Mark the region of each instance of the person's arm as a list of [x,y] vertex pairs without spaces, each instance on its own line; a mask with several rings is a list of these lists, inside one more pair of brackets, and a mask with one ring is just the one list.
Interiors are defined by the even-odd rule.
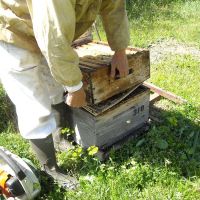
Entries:
[[129,35],[129,31],[128,20],[126,10],[126,1],[122,0],[103,0],[100,13],[108,41],[109,44],[111,48],[115,53],[112,60],[111,77],[115,78],[116,68],[119,72],[121,77],[125,77],[128,73],[128,65],[127,56],[126,58],[125,50],[129,44],[130,37]]
[[[75,29],[75,13],[74,8],[71,1],[61,0],[49,0],[45,1],[31,0],[27,0],[29,10],[31,14],[33,25],[34,34],[38,44],[49,65],[52,75],[57,81],[68,88],[80,85],[82,79],[82,75],[79,66],[79,59],[77,54],[71,46],[74,37]],[[86,102],[84,100],[80,99],[80,105]],[[77,92],[73,91],[71,94],[76,96]],[[79,103],[75,103],[75,107],[79,107]],[[80,93],[83,94],[82,88],[81,90],[79,87]]]

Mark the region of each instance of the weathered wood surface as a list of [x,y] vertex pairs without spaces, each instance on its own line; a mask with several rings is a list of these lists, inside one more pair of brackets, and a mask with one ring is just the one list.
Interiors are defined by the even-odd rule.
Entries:
[[152,102],[152,103],[156,101],[160,100],[161,96],[159,94],[155,93],[154,93],[150,95],[150,102]]
[[84,44],[86,44],[90,42],[92,42],[93,38],[91,31],[92,30],[89,30],[86,32],[77,39],[72,43],[72,47],[75,47],[80,46]]
[[178,96],[175,94],[171,92],[165,90],[151,83],[145,82],[144,81],[143,85],[148,88],[153,92],[156,93],[156,94],[168,99],[178,104],[183,104],[187,103],[187,100],[183,99],[182,97]]
[[86,92],[87,96],[87,100],[88,104],[96,104],[101,102],[107,99],[128,89],[134,87],[148,79],[150,76],[150,66],[149,51],[145,49],[133,48],[127,48],[126,52],[129,64],[129,75],[125,78],[120,79],[116,77],[116,79],[111,81],[110,78],[110,69],[113,52],[107,44],[101,43],[92,42],[87,44],[80,46],[75,49],[79,56],[80,60],[80,67],[82,71],[83,75],[84,88]]
[[73,120],[73,126],[75,130],[75,141],[83,147],[86,148],[93,145],[103,148],[110,146],[114,143],[120,140],[124,137],[131,132],[133,132],[144,125],[148,121],[149,115],[149,102],[150,90],[144,87],[140,87],[137,89],[120,103],[114,106],[110,109],[96,116],[93,115],[87,111],[83,109],[72,109],[71,116]]
[[118,94],[98,104],[95,104],[91,106],[90,105],[84,106],[85,111],[86,110],[95,116],[97,116],[112,108],[112,107],[116,105],[122,101],[132,93],[140,86],[138,85],[134,87],[125,91],[125,92]]

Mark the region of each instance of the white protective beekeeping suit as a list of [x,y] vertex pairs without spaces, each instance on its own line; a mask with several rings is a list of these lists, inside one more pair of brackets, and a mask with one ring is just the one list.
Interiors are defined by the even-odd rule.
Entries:
[[23,137],[27,139],[44,138],[53,132],[56,128],[56,122],[54,117],[51,111],[51,104],[60,104],[63,100],[63,94],[64,90],[62,86],[54,80],[50,72],[46,62],[42,57],[37,54],[31,52],[24,49],[19,48],[7,43],[0,41],[0,51],[1,63],[0,78],[3,85],[6,91],[11,99],[15,104],[17,110],[19,130]]
[[[50,134],[55,130],[55,120],[52,113],[51,104],[56,104],[62,101],[63,85],[67,91],[72,92],[79,90],[82,86],[82,75],[79,66],[79,60],[78,56],[71,46],[72,42],[87,30],[92,24],[99,13],[105,29],[109,44],[113,51],[124,49],[128,46],[129,40],[128,22],[126,12],[124,0],[65,0],[58,1],[56,0],[40,1],[36,0],[0,0],[0,74],[1,80],[8,94],[13,102],[16,106],[18,118],[19,128],[22,136],[28,139],[44,138]],[[46,60],[51,73],[47,69]]]

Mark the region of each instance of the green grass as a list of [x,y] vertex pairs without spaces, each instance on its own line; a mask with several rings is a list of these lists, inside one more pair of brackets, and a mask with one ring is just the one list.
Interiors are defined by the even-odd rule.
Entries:
[[15,117],[15,113],[13,104],[11,103],[8,97],[2,87],[0,87],[0,118],[0,132],[5,131],[3,130],[8,130],[9,127],[9,131],[11,131],[15,130],[15,126],[16,122]]
[[[66,192],[55,186],[49,185],[48,181],[43,183],[43,191],[42,195],[39,199],[99,199],[118,199],[189,199],[199,199],[200,195],[199,191],[200,185],[200,165],[199,144],[195,145],[197,139],[196,136],[199,132],[199,128],[195,121],[198,116],[198,111],[192,105],[178,106],[163,99],[159,104],[166,109],[160,113],[164,120],[163,124],[153,124],[148,134],[129,143],[121,149],[116,152],[112,152],[109,162],[101,163],[96,159],[83,152],[77,156],[70,153],[63,153],[58,155],[60,163],[64,168],[71,170],[71,173],[78,175],[80,179],[81,187],[77,192]],[[21,156],[34,160],[29,150],[29,145],[19,135],[10,133],[0,133],[0,144],[6,147]],[[167,145],[163,146],[163,140]]]
[[[160,1],[162,0],[155,1],[153,0],[149,0],[143,1],[137,0],[135,1],[129,1],[130,6],[128,6],[128,10],[130,25],[131,40],[130,43],[133,46],[144,47],[148,47],[152,43],[154,43],[159,40],[165,39],[174,38],[179,41],[195,45],[199,47],[200,45],[200,28],[200,17],[199,13],[200,5],[199,1],[197,1],[175,0],[177,1],[169,0]],[[99,28],[102,40],[106,40],[105,34],[102,28],[99,19],[97,24]],[[97,39],[96,35],[94,39]]]
[[157,85],[161,87],[183,97],[191,103],[196,106],[200,106],[200,93],[197,91],[200,91],[199,76],[200,78],[200,61],[194,58],[190,55],[169,55],[165,60],[158,64],[153,64],[151,67],[151,78],[150,80]]
[[[74,174],[79,178],[81,186],[78,191],[67,192],[55,185],[50,185],[47,181],[43,180],[43,187],[41,196],[37,199],[74,200],[164,200],[200,200],[200,114],[199,93],[200,61],[195,58],[191,55],[170,55],[160,62],[152,65],[151,76],[150,81],[163,88],[173,92],[189,101],[186,105],[177,105],[164,99],[156,104],[160,108],[159,117],[163,121],[160,123],[153,122],[148,133],[126,144],[122,149],[111,153],[110,159],[104,163],[99,162],[97,159],[78,149],[65,153],[59,153],[58,158],[60,165]],[[151,0],[143,1],[137,0],[135,1],[130,1],[129,14],[131,29],[131,43],[136,46],[147,47],[152,43],[162,39],[174,38],[179,41],[188,44],[193,44],[198,47],[200,35],[200,22],[199,17],[200,1],[182,1],[162,0],[155,1]],[[8,149],[22,157],[26,157],[37,163],[30,151],[28,143],[20,137],[20,135],[14,132],[12,122],[13,111],[11,110],[4,92],[0,88],[0,145],[7,147]],[[101,36],[105,39],[105,35],[101,32]]]
[[200,33],[199,29],[200,25],[200,21],[199,8],[200,8],[199,1],[179,1],[163,5],[150,1],[151,3],[147,7],[144,6],[139,9],[145,8],[139,13],[134,14],[134,12],[137,8],[132,10],[130,18],[131,20],[130,24],[131,34],[131,44],[135,46],[147,47],[150,43],[154,43],[158,40],[165,38],[174,38],[181,42],[184,42],[200,46],[200,40],[199,42]]

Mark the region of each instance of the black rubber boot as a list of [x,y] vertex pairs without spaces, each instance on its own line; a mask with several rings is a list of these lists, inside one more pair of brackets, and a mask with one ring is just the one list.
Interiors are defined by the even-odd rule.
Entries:
[[58,166],[56,160],[55,152],[52,135],[51,135],[44,139],[31,139],[30,142],[32,148],[42,167],[42,171],[43,170],[54,179],[54,181],[60,185],[60,186],[65,188],[66,189],[76,189],[78,185],[78,183],[77,179],[68,175],[61,170]]
[[63,102],[58,104],[52,105],[52,111],[55,117],[56,121],[57,127],[56,131],[51,135],[53,135],[54,145],[57,151],[64,151],[72,147],[71,143],[67,140],[66,136],[61,133],[61,130],[64,128],[70,128],[72,123],[71,124],[70,113],[71,112],[69,107]]

